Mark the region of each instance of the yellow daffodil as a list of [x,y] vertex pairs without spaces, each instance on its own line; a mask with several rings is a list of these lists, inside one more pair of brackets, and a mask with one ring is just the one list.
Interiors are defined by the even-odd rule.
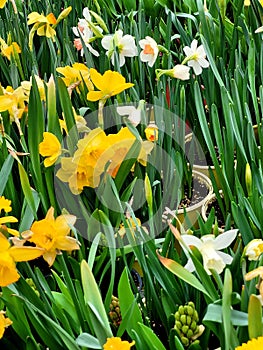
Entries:
[[25,95],[23,90],[21,86],[14,90],[10,89],[5,90],[3,95],[0,95],[0,112],[8,111],[10,116],[11,121],[13,121],[18,118],[21,118],[23,114],[26,110],[26,106],[25,102],[27,101],[27,96]]
[[253,270],[248,272],[245,276],[245,280],[248,281],[253,279],[257,277],[259,277],[259,281],[256,287],[259,291],[259,293],[260,293],[258,297],[262,304],[263,304],[263,282],[262,284],[263,278],[263,266],[259,266],[259,267]]
[[263,240],[261,239],[254,239],[248,243],[244,250],[244,254],[248,257],[248,260],[258,260],[261,255],[263,252]]
[[62,182],[68,182],[71,190],[75,195],[82,192],[84,186],[93,187],[97,187],[99,183],[100,177],[107,163],[113,156],[113,151],[110,147],[110,141],[103,130],[98,127],[90,132],[87,136],[80,140],[77,145],[78,149],[75,153],[73,158],[61,158],[61,167],[56,175]]
[[[19,232],[18,231],[7,227],[5,224],[14,223],[19,221],[13,216],[5,216],[0,218],[0,232],[7,232],[15,236],[19,236]],[[4,196],[0,196],[0,214],[2,210],[4,210],[6,214],[12,210],[11,205],[11,200],[6,199]]]
[[158,139],[158,127],[154,124],[152,123],[148,125],[144,131],[146,136],[147,140],[152,141],[157,141]]
[[43,249],[35,247],[11,246],[7,238],[0,232],[0,286],[3,287],[15,282],[19,279],[19,275],[16,268],[16,262],[29,261],[37,258],[43,254]]
[[240,346],[236,347],[235,350],[256,350],[263,349],[263,336],[261,336],[257,338],[254,338],[250,340],[246,343],[244,343]]
[[44,139],[39,145],[39,152],[43,157],[47,157],[44,161],[44,165],[45,167],[49,167],[53,165],[61,154],[62,150],[61,149],[61,145],[59,141],[55,135],[49,132],[45,132],[43,133]]
[[[37,85],[41,100],[44,101],[45,101],[46,97],[45,92],[45,86],[43,81],[38,75],[34,75]],[[22,81],[21,84],[22,87],[25,95],[27,96],[27,99],[29,99],[29,97],[32,85],[32,78],[31,76],[29,81]]]
[[5,331],[5,327],[6,328],[12,324],[12,321],[7,317],[5,317],[5,313],[4,311],[0,311],[0,340],[3,336]]
[[136,218],[136,222],[131,218],[127,218],[126,221],[128,228],[125,227],[123,222],[120,225],[120,229],[118,230],[118,234],[119,234],[121,238],[123,238],[127,232],[125,231],[129,230],[133,236],[136,229],[136,227],[141,226],[141,222],[139,218]]
[[49,266],[53,265],[55,259],[57,254],[60,254],[60,250],[70,251],[74,250],[79,249],[79,245],[76,239],[69,236],[70,231],[76,220],[75,216],[67,214],[68,215],[61,215],[56,218],[54,216],[54,209],[52,206],[48,211],[45,218],[39,221],[35,221],[31,227],[29,231],[24,232],[22,235],[25,239],[36,244],[37,247],[44,249],[43,257],[45,261],[49,264]]
[[9,46],[2,38],[0,38],[0,42],[1,52],[2,55],[8,58],[8,60],[11,60],[11,55],[14,55],[16,51],[17,54],[21,53],[21,49],[17,43],[16,42],[12,42]]
[[105,100],[110,97],[116,95],[120,93],[126,89],[135,85],[132,83],[126,83],[125,79],[120,73],[110,70],[106,71],[103,75],[99,73],[96,69],[92,68],[90,70],[90,76],[93,83],[99,91],[89,91],[87,95],[87,100],[92,101]]
[[62,181],[69,184],[70,191],[74,194],[80,194],[83,190],[84,187],[90,187],[94,188],[99,185],[100,177],[98,173],[95,174],[93,166],[88,166],[79,162],[74,161],[73,157],[62,157],[61,160],[61,167],[55,175]]
[[52,25],[56,24],[56,19],[53,13],[51,13],[46,16],[43,15],[36,12],[33,12],[28,15],[28,25],[34,24],[29,34],[29,47],[31,51],[33,47],[33,38],[36,31],[39,36],[45,36],[54,40],[55,34],[56,36],[56,32],[52,27]]
[[12,212],[11,201],[12,200],[7,199],[3,196],[0,196],[0,214],[3,209],[5,212],[6,213],[10,212],[11,210]]
[[8,0],[0,0],[0,9],[4,8],[4,7]]
[[[79,88],[80,87],[81,88],[83,84],[83,80],[89,91],[90,91],[94,89],[93,85],[90,79],[90,72],[88,68],[85,64],[81,63],[74,63],[71,68],[71,66],[60,67],[56,68],[56,71],[63,75],[63,80],[66,86],[68,87],[73,86],[77,86],[77,92],[80,92]],[[75,83],[80,83],[79,87]]]
[[133,341],[130,343],[127,341],[122,341],[121,338],[117,337],[113,337],[111,338],[107,338],[107,342],[103,345],[103,349],[106,350],[130,350],[133,345],[135,345],[135,341]]

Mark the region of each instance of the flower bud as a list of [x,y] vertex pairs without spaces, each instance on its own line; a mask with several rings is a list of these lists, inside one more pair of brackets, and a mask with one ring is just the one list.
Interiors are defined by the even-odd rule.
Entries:
[[181,315],[180,320],[183,325],[187,324],[186,323],[186,315]]
[[247,192],[249,197],[252,195],[252,176],[251,169],[249,163],[246,164],[245,175],[245,180]]
[[187,334],[188,330],[189,330],[189,326],[187,325],[183,325],[182,328],[182,333]]

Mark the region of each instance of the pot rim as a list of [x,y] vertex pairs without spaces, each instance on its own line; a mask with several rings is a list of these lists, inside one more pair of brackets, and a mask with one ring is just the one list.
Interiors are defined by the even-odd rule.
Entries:
[[203,206],[206,201],[211,197],[214,192],[213,193],[213,188],[211,180],[204,174],[198,171],[194,170],[192,170],[192,176],[197,176],[206,186],[208,190],[208,192],[206,196],[201,200],[197,203],[184,208],[179,209],[175,212],[178,214],[183,214],[184,212],[188,213],[187,212],[193,211]]

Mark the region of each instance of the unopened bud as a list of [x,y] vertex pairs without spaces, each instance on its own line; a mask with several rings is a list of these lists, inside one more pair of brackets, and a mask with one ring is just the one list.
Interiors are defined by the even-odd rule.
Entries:
[[247,192],[249,197],[252,196],[252,176],[251,169],[249,163],[246,164],[245,175],[245,180]]

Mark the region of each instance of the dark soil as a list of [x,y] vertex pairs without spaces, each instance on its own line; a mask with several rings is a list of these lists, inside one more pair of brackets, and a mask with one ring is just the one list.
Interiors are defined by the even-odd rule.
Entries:
[[186,208],[187,207],[192,206],[198,203],[208,194],[209,190],[206,185],[200,178],[196,177],[194,177],[194,186],[191,190],[191,194],[188,187],[185,189],[185,193],[179,205],[178,209]]
[[212,208],[216,209],[215,210],[215,216],[217,220],[218,224],[218,227],[224,229],[225,227],[225,221],[221,210],[217,200],[215,196],[209,203],[207,207],[207,209],[206,216],[208,217],[210,213]]

